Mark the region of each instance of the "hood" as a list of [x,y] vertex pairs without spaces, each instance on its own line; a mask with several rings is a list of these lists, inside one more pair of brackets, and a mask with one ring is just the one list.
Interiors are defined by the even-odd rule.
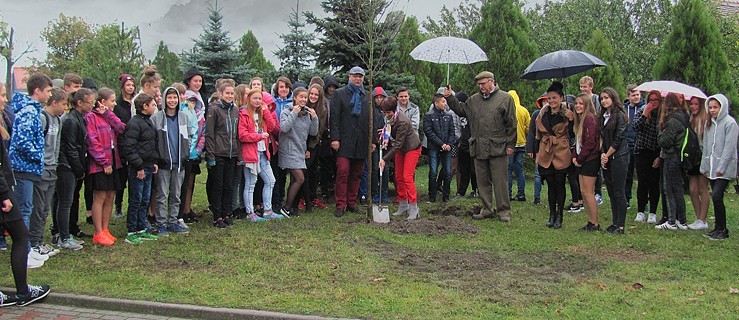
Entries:
[[372,93],[373,98],[378,95],[380,95],[384,97],[388,97],[387,93],[385,91],[382,87],[378,86],[373,91],[373,95]]
[[523,107],[520,102],[520,99],[516,91],[515,90],[511,90],[507,92],[512,96],[510,97],[512,97],[517,108],[521,108]]
[[178,101],[177,105],[175,109],[175,114],[177,114],[178,113],[182,102],[181,98],[180,93],[176,88],[172,87],[166,87],[162,92],[162,97],[164,106],[165,107],[161,110],[166,112],[166,94],[170,89],[175,91],[177,94]]
[[[446,87],[439,87],[436,92],[436,94],[444,94],[445,88]],[[451,94],[456,96],[456,93],[453,89],[451,93]]]
[[17,114],[22,108],[28,105],[34,105],[39,111],[41,108],[41,104],[29,96],[23,93],[15,92],[13,96],[9,105],[12,111]]
[[338,89],[340,87],[339,83],[336,78],[336,77],[332,75],[328,75],[323,79],[325,84],[324,89],[327,90],[328,86],[333,85]]
[[546,95],[543,95],[537,99],[536,102],[537,109],[541,109],[544,105],[548,103],[548,99]]
[[728,99],[725,95],[721,94],[716,94],[711,96],[707,99],[706,100],[705,104],[706,112],[708,112],[708,104],[710,100],[714,99],[718,101],[721,106],[721,108],[717,117],[716,122],[720,121],[728,115],[728,110],[730,106],[730,103]]
[[189,80],[193,77],[197,75],[198,75],[204,78],[203,74],[196,68],[194,67],[192,67],[186,71],[184,75],[184,79],[183,82],[187,87],[189,84]]
[[468,100],[469,96],[466,92],[462,91],[459,92],[455,94],[455,98],[459,101],[464,103],[465,102]]
[[269,108],[272,112],[273,111],[276,109],[276,105],[275,100],[273,96],[266,92],[262,92],[262,102],[266,104]]
[[82,88],[85,88],[90,89],[94,91],[98,91],[98,88],[95,82],[92,78],[87,77],[83,79]]
[[627,98],[626,100],[625,98],[623,102],[624,108],[632,107],[633,108],[637,108],[637,109],[645,105],[646,103],[647,102],[643,99],[640,100],[636,105],[632,105],[630,99]]
[[204,112],[204,102],[200,94],[190,90],[186,90],[186,95],[190,96],[195,97],[197,101],[195,106],[195,110],[198,111],[203,110]]

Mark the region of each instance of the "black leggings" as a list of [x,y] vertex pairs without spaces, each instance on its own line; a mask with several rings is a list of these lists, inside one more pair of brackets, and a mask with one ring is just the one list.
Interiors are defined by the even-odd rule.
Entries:
[[711,184],[711,196],[713,204],[714,209],[715,221],[715,229],[720,230],[727,229],[726,222],[726,210],[724,202],[724,197],[725,191],[729,184],[729,180],[723,179],[717,179],[713,180],[710,180]]
[[649,204],[649,213],[656,214],[658,207],[660,195],[660,168],[655,168],[652,166],[654,162],[659,156],[658,152],[641,148],[635,156],[635,166],[638,178],[637,193],[637,202],[638,212],[645,212],[647,204]]
[[568,179],[572,197],[571,202],[575,203],[576,202],[580,202],[583,200],[579,184],[579,179],[578,168],[572,164],[567,170],[567,181]]
[[567,175],[567,171],[566,169],[556,173],[541,175],[542,179],[546,183],[548,192],[548,199],[550,211],[553,214],[558,215],[562,215],[566,196],[566,189],[565,184]]
[[294,203],[302,185],[304,184],[305,178],[303,169],[289,169],[291,176],[290,181],[290,185],[288,190],[286,206],[289,210],[296,207],[295,203]]
[[[0,223],[7,231],[12,239],[11,256],[11,268],[16,286],[17,294],[22,295],[27,295],[27,268],[28,246],[29,237],[28,236],[28,231],[24,224],[23,220],[19,220],[7,222],[4,219],[4,213],[0,213]],[[13,210],[17,210],[14,206]]]

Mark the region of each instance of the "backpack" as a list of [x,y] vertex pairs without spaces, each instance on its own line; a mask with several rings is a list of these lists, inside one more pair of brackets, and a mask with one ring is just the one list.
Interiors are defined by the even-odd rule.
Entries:
[[689,171],[700,165],[702,154],[696,132],[690,125],[690,124],[682,119],[682,121],[686,128],[684,137],[680,147],[680,156],[681,166],[684,171]]
[[41,112],[44,116],[44,120],[46,121],[42,121],[43,131],[43,136],[46,137],[48,133],[50,124],[50,117],[47,112],[43,111]]

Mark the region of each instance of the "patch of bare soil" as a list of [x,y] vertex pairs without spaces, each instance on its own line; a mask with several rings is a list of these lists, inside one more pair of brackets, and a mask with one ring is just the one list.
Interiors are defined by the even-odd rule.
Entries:
[[425,281],[437,283],[444,287],[457,289],[490,302],[519,306],[563,294],[575,280],[585,279],[594,274],[604,267],[604,263],[579,254],[550,252],[539,252],[535,254],[499,254],[486,251],[464,252],[414,252],[388,244],[376,246],[377,253],[387,259],[396,263],[399,267],[412,274],[421,276]]
[[450,216],[432,216],[409,221],[405,220],[399,221],[392,221],[385,225],[377,225],[388,229],[391,232],[397,234],[418,234],[430,236],[434,236],[452,234],[465,234],[476,233],[479,231],[477,227],[466,222],[456,216],[452,215]]
[[455,205],[450,205],[445,207],[439,207],[434,209],[426,210],[425,212],[430,215],[456,216],[461,217],[466,216],[470,216],[479,213],[481,209],[481,206],[477,205],[471,209],[462,207]]

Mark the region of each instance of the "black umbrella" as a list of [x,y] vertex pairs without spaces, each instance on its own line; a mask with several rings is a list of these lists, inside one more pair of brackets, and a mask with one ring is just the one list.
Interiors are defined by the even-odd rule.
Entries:
[[603,66],[607,66],[607,64],[598,58],[588,53],[574,50],[561,50],[546,54],[537,59],[528,66],[521,77],[521,79],[536,80],[557,78],[560,79],[598,67]]

